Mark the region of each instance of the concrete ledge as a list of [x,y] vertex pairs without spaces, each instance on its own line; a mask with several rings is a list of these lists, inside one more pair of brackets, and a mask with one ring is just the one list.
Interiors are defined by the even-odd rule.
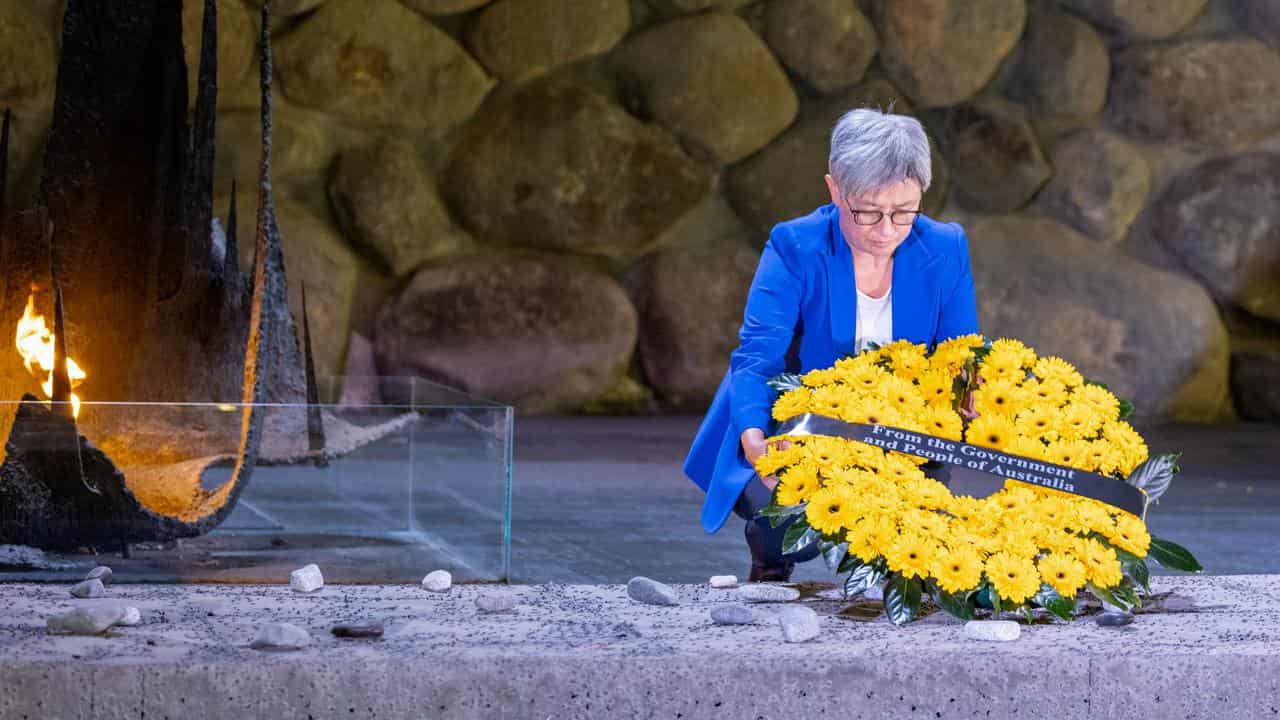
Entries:
[[[621,586],[458,586],[439,596],[412,586],[330,586],[314,596],[295,595],[285,586],[110,586],[108,600],[73,600],[64,585],[0,584],[0,718],[335,717],[545,718],[1046,717],[1056,718],[1272,717],[1280,713],[1280,576],[1157,577],[1155,591],[1177,593],[1183,611],[1141,615],[1126,629],[1099,628],[1091,619],[1026,627],[1016,643],[988,644],[964,639],[960,623],[938,613],[907,627],[834,615],[845,603],[814,596],[802,600],[819,612],[824,635],[808,644],[786,645],[774,618],[778,605],[756,605],[758,624],[738,627],[714,626],[707,615],[714,604],[734,601],[734,591],[678,585],[682,605],[665,609],[634,604]],[[47,615],[90,602],[132,604],[142,609],[143,625],[113,629],[108,637],[49,637],[44,628]],[[311,631],[313,646],[301,652],[275,653],[248,649],[259,624],[273,621],[293,622]],[[332,623],[372,618],[386,621],[386,636],[379,641],[337,640],[328,633]],[[476,611],[477,594],[511,592],[520,602],[512,614],[484,615]]]

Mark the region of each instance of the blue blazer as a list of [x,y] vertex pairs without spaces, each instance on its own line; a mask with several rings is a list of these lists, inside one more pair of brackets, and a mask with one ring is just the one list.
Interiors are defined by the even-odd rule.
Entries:
[[[683,467],[686,475],[707,493],[700,518],[708,534],[720,529],[754,472],[741,451],[739,435],[747,428],[758,427],[770,434],[773,392],[765,383],[780,372],[802,372],[827,367],[854,350],[856,310],[856,290],[851,251],[839,227],[837,206],[828,203],[806,216],[775,225],[765,246],[747,299],[739,346],[731,355],[730,366],[695,437]],[[976,303],[965,232],[957,223],[945,224],[920,215],[894,255],[892,317],[893,338],[930,344],[978,331]]]

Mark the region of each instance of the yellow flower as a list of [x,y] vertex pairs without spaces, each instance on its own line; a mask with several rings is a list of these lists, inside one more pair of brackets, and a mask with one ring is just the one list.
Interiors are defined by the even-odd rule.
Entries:
[[948,406],[934,406],[924,410],[919,417],[924,432],[953,441],[960,441],[963,435],[963,422],[960,416]]
[[848,407],[840,417],[847,422],[885,425],[897,427],[901,420],[901,413],[890,403],[881,399],[874,399]]
[[806,517],[811,527],[825,535],[841,535],[847,526],[852,525],[853,508],[857,498],[844,486],[828,486],[817,490],[809,499],[806,509]]
[[836,382],[837,378],[837,371],[833,368],[823,368],[812,370],[804,374],[801,379],[804,385],[810,387],[818,387]]
[[1006,451],[1012,454],[1036,460],[1043,460],[1046,447],[1045,443],[1038,438],[1019,435],[1008,447]]
[[1116,546],[1138,557],[1146,557],[1149,549],[1150,536],[1142,520],[1135,516],[1125,513],[1119,513],[1115,520],[1115,530],[1108,537]]
[[851,369],[843,375],[843,381],[852,387],[863,390],[873,391],[877,389],[884,378],[890,377],[883,369],[876,365],[862,365]]
[[776,497],[778,504],[786,506],[797,505],[808,501],[811,496],[821,487],[816,467],[808,464],[791,467],[781,475]]
[[1072,401],[1061,409],[1055,426],[1061,437],[1070,439],[1091,438],[1097,434],[1102,425],[1102,416],[1092,405]]
[[1043,582],[1048,584],[1063,597],[1069,599],[1073,598],[1086,581],[1086,568],[1080,561],[1066,554],[1055,552],[1042,557],[1036,564]]
[[999,353],[1008,353],[1016,355],[1020,366],[1026,368],[1033,368],[1037,360],[1037,356],[1034,350],[1033,350],[1017,339],[1002,338],[993,341],[991,346],[992,354]]
[[980,371],[981,377],[988,382],[996,380],[1006,380],[1017,383],[1024,379],[1025,373],[1022,366],[1020,353],[1006,349],[998,349],[993,345],[992,351],[983,359]]
[[1048,356],[1039,358],[1034,367],[1034,375],[1042,380],[1057,380],[1068,388],[1073,388],[1083,383],[1083,378],[1072,365],[1059,357]]
[[917,390],[928,405],[939,405],[949,407],[953,400],[953,393],[954,375],[944,371],[930,370],[917,378]]
[[939,588],[950,593],[957,593],[972,589],[980,582],[983,569],[983,562],[977,550],[965,543],[954,547],[944,548],[939,552],[932,565],[930,574],[934,577]]
[[1075,439],[1071,440],[1060,440],[1049,443],[1043,456],[1047,462],[1083,469],[1089,457],[1088,443],[1082,440]]
[[811,392],[808,388],[800,387],[784,393],[776,400],[772,409],[772,416],[774,420],[781,422],[793,417],[809,412],[811,397]]
[[919,392],[911,382],[896,376],[889,376],[884,379],[880,386],[880,394],[898,413],[903,415],[913,413],[923,408],[924,402]]
[[1073,402],[1089,405],[1106,421],[1115,421],[1119,413],[1119,399],[1108,390],[1100,386],[1086,384],[1076,389],[1072,394]]
[[999,450],[1009,446],[1017,434],[1012,421],[1006,416],[994,414],[983,414],[970,424],[965,434],[966,441],[971,444]]
[[1015,420],[1015,426],[1019,434],[1033,439],[1056,439],[1057,435],[1056,426],[1058,411],[1051,406],[1037,403],[1025,408],[1018,413]]
[[986,574],[1002,601],[1006,600],[1014,605],[1019,605],[1038,592],[1041,584],[1039,572],[1031,559],[1012,555],[1004,552],[997,552],[989,557],[986,562]]
[[1056,379],[1046,379],[1048,380],[1029,381],[1024,384],[1024,389],[1031,398],[1036,401],[1038,405],[1050,408],[1055,408],[1065,403],[1068,397],[1068,392],[1064,383]]
[[911,345],[892,348],[886,351],[895,376],[909,381],[914,380],[929,369],[929,361],[925,355],[924,346]]
[[919,577],[928,577],[930,568],[939,552],[938,546],[921,533],[907,533],[899,536],[897,540],[888,550],[885,555],[890,569],[906,578]]
[[1119,561],[1114,551],[1095,539],[1083,539],[1080,549],[1080,557],[1086,569],[1086,573],[1089,581],[1103,588],[1113,587],[1121,582],[1123,575]]
[[1013,381],[1006,379],[988,381],[974,391],[974,409],[984,416],[994,414],[1000,415],[1012,418],[1025,407],[1025,397],[1022,391]]

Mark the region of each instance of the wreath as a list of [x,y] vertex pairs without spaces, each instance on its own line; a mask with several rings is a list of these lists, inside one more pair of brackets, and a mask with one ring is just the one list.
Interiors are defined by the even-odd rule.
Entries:
[[[754,464],[758,474],[779,477],[771,504],[760,512],[775,526],[793,517],[782,543],[786,554],[816,542],[829,568],[844,576],[843,591],[849,600],[882,585],[885,611],[892,622],[901,625],[919,616],[924,597],[957,618],[972,620],[989,607],[991,618],[1012,610],[1030,622],[1037,607],[1069,622],[1085,593],[1124,610],[1138,608],[1150,595],[1148,558],[1168,568],[1194,572],[1202,569],[1190,552],[1174,543],[1151,537],[1144,522],[1147,505],[1165,493],[1177,471],[1178,454],[1151,455],[1142,436],[1126,421],[1134,407],[1059,357],[1042,357],[1019,340],[969,335],[928,347],[901,340],[836,361],[834,366],[769,381],[779,393],[771,412],[779,424],[768,439],[771,449]],[[978,469],[991,475],[1001,489],[985,497],[956,495],[939,478],[944,467]]]

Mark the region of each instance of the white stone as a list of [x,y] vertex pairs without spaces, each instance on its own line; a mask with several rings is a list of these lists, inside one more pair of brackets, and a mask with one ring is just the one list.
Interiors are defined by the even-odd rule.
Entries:
[[296,592],[305,593],[314,592],[323,588],[325,582],[318,566],[314,564],[309,564],[301,568],[293,571],[290,576],[290,586]]
[[450,590],[452,583],[452,576],[448,571],[442,570],[436,570],[426,575],[421,582],[422,587],[429,591],[441,593]]
[[974,640],[1004,642],[1016,640],[1020,635],[1021,629],[1019,623],[1011,621],[989,620],[983,621],[973,620],[967,622],[964,627],[964,632],[967,637]]
[[128,606],[124,608],[124,616],[114,624],[120,626],[138,626],[141,622],[141,615],[138,607]]
[[782,609],[778,616],[780,626],[785,640],[790,643],[805,642],[817,637],[820,633],[818,616],[811,608],[800,605],[792,605]]
[[717,575],[710,578],[709,583],[712,588],[724,589],[725,588],[735,588],[738,584],[738,580],[736,576],[732,575]]
[[272,650],[297,650],[307,647],[311,641],[311,637],[305,629],[289,623],[270,623],[261,627],[257,635],[250,645],[253,649]]
[[679,601],[675,591],[667,585],[643,576],[633,577],[627,584],[627,596],[636,601],[650,605],[671,606],[678,605]]
[[85,580],[72,587],[70,591],[71,595],[78,598],[100,598],[106,595],[104,586],[100,579]]
[[745,602],[790,602],[800,598],[800,593],[797,589],[783,586],[764,584],[747,584],[738,589],[738,597]]
[[66,613],[52,616],[47,619],[47,633],[54,634],[96,635],[104,632],[119,621],[124,616],[124,607],[94,604],[90,606],[77,608]]
[[85,580],[99,579],[104,585],[110,584],[113,575],[111,568],[107,566],[98,566],[94,568],[85,576]]

